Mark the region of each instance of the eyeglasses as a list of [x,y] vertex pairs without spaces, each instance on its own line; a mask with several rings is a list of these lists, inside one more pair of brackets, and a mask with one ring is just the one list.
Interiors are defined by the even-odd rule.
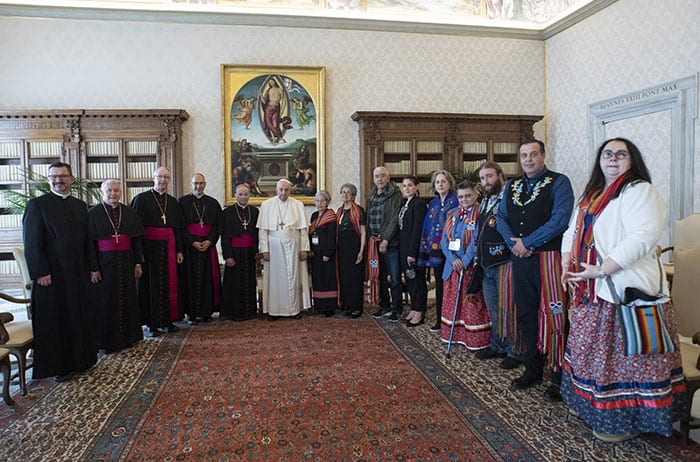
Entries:
[[614,152],[610,150],[606,150],[602,151],[601,156],[604,159],[610,159],[614,156],[617,160],[621,160],[625,158],[629,155],[629,152],[625,151],[626,150],[621,150]]
[[58,175],[48,175],[47,178],[51,180],[59,180],[59,179],[63,180],[67,179],[71,177],[71,175],[67,174],[60,174]]
[[172,177],[169,175],[155,175],[154,178],[157,179],[169,179]]

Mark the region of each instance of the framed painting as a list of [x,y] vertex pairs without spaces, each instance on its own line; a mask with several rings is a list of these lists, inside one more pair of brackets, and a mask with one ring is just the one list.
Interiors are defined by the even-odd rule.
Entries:
[[292,195],[307,205],[312,204],[316,191],[325,188],[324,107],[325,67],[290,67],[223,64],[221,68],[222,80],[222,103],[225,179],[225,205],[235,204],[235,189],[240,184],[247,184],[251,192],[250,203],[257,205],[276,194],[276,185],[279,180],[286,179],[292,183]]

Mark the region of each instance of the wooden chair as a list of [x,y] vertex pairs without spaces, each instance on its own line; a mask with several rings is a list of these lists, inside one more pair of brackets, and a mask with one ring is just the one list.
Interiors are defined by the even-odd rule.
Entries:
[[10,362],[9,358],[10,350],[4,348],[0,348],[0,369],[2,373],[3,381],[2,395],[3,399],[7,405],[13,405],[15,404],[10,395],[9,390],[11,370]]
[[[691,404],[696,391],[700,389],[700,345],[694,344],[700,342],[700,300],[697,295],[697,286],[700,279],[700,247],[693,249],[674,249],[674,279],[671,294],[680,337],[680,345],[683,367],[683,371]],[[689,414],[686,419],[681,421],[681,432],[686,444],[690,442],[689,433],[691,428],[700,428],[700,419],[695,419],[691,424],[691,417]]]
[[[12,252],[18,267],[22,279],[24,295],[24,298],[31,300],[32,282],[29,272],[25,256],[23,247],[15,247]],[[32,319],[31,304],[27,302],[27,311],[28,319]]]
[[700,247],[700,213],[695,213],[676,221],[674,227],[674,241],[672,246],[662,248],[657,245],[657,256],[661,257],[664,254],[668,253],[668,262],[663,263],[664,270],[671,288],[675,271],[674,260],[674,255],[673,253],[675,249],[692,249]]
[[[1,313],[8,316],[9,322],[3,322],[3,326],[9,335],[9,339],[4,342],[0,342],[0,347],[9,351],[17,359],[18,367],[18,374],[20,385],[20,392],[22,396],[27,395],[26,378],[27,363],[27,357],[29,352],[33,347],[33,333],[31,321],[15,321],[10,313]],[[29,304],[31,300],[22,298],[16,298],[2,292],[0,292],[0,298],[13,303],[24,304]]]

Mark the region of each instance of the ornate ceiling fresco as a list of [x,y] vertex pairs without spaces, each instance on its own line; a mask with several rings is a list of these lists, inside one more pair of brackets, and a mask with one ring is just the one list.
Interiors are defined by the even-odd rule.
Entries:
[[616,0],[28,0],[0,1],[0,15],[10,15],[120,19],[135,20],[143,19],[152,20],[210,23],[383,30],[403,32],[443,33],[457,35],[483,35],[520,36],[536,39],[546,38],[614,2]]

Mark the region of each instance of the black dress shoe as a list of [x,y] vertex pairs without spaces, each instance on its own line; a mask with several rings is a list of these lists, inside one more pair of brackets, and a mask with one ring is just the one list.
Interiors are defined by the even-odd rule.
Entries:
[[436,324],[431,327],[430,326],[430,331],[434,332],[438,332],[441,331],[441,323],[436,323]]
[[405,323],[406,327],[413,328],[421,325],[425,322],[421,319],[419,322],[415,323],[409,321]]
[[168,326],[166,330],[167,330],[168,333],[173,333],[178,331],[179,329],[178,327],[171,323],[170,326]]
[[355,310],[349,313],[350,317],[354,319],[358,318],[362,316],[362,311],[360,310]]
[[500,362],[499,367],[499,368],[507,370],[513,369],[518,367],[521,365],[521,361],[515,358],[509,357],[507,357]]
[[562,402],[562,397],[560,391],[560,386],[554,384],[550,384],[548,388],[545,391],[543,397],[546,402],[552,402],[550,403],[558,402]]
[[520,377],[515,379],[511,383],[510,388],[516,390],[525,390],[535,386],[542,383],[542,377],[535,376],[529,375],[526,373]]

